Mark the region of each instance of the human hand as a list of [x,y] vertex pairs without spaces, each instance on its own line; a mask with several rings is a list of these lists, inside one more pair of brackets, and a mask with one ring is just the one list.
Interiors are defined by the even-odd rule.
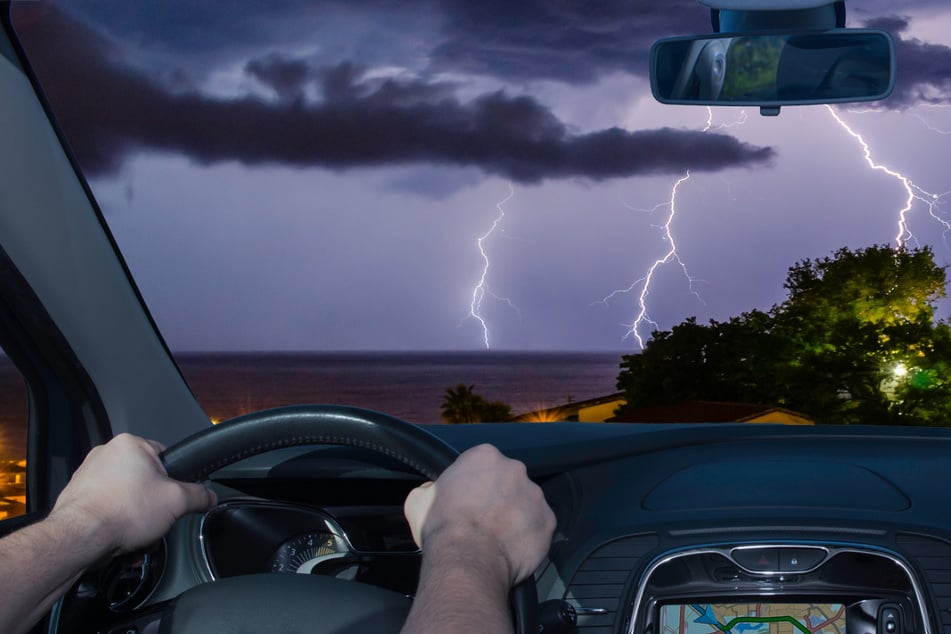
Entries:
[[217,503],[216,494],[200,484],[179,482],[168,477],[159,457],[164,448],[159,442],[121,433],[106,444],[92,448],[57,500],[49,517],[64,518],[95,529],[93,533],[104,553],[116,554],[136,550],[162,537],[180,517],[188,513],[208,510]]
[[528,478],[524,463],[504,457],[494,446],[483,444],[464,452],[438,479],[436,483],[428,482],[410,492],[403,508],[417,544],[422,548],[457,548],[469,552],[481,550],[477,555],[489,559],[497,557],[511,586],[532,575],[548,551],[556,520],[540,488]]

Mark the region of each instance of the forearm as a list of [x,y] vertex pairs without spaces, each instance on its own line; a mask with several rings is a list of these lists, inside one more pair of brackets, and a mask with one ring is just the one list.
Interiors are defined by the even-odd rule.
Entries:
[[455,549],[424,553],[419,586],[412,608],[401,634],[442,634],[449,632],[464,634],[502,633],[514,631],[508,599],[509,583],[504,573],[482,554],[461,544]]
[[54,603],[87,568],[107,554],[108,548],[100,538],[97,524],[72,515],[54,513],[44,520],[0,539],[0,614],[0,632],[26,632],[47,613]]

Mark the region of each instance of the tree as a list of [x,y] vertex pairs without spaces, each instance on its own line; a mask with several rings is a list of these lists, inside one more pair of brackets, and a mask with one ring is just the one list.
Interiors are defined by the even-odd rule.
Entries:
[[489,401],[474,392],[474,385],[459,384],[454,388],[447,388],[441,408],[442,417],[445,422],[452,423],[503,422],[512,420],[511,407],[502,401]]
[[507,422],[513,419],[511,408],[506,402],[495,400],[497,401],[484,401],[481,411],[481,422]]
[[823,319],[832,322],[848,321],[882,327],[933,319],[936,300],[945,297],[945,270],[936,265],[930,247],[894,250],[885,245],[878,245],[853,252],[847,248],[839,249],[832,257],[800,261],[790,268],[784,286],[790,295],[778,310],[786,317],[809,317],[802,323],[816,325],[815,319]]
[[466,423],[479,422],[479,409],[484,399],[474,393],[474,385],[457,384],[456,388],[447,388],[441,408],[442,417],[445,422],[452,423]]
[[774,371],[772,356],[763,353],[770,350],[777,352],[786,346],[779,333],[775,332],[771,315],[754,310],[725,322],[710,321],[709,325],[698,324],[695,318],[690,318],[669,331],[655,332],[645,348],[640,354],[624,356],[617,389],[624,392],[629,403],[644,406],[675,403],[693,400],[737,401],[758,403],[773,400],[776,382],[763,380]]
[[635,407],[695,400],[737,401],[779,405],[808,414],[825,423],[944,424],[951,409],[951,329],[943,322],[934,323],[935,302],[945,295],[945,271],[935,264],[930,248],[892,250],[884,244],[854,251],[841,249],[828,258],[800,261],[790,268],[785,284],[787,299],[766,313],[756,310],[728,320],[701,325],[691,318],[666,332],[655,332],[642,353],[623,357],[617,386]]
[[[784,302],[773,309],[774,321],[790,342],[791,356],[780,363],[787,389],[783,400],[789,407],[813,414],[819,421],[853,423],[865,422],[922,424],[932,417],[926,408],[938,406],[934,398],[904,399],[905,387],[921,368],[933,365],[941,354],[942,338],[934,339],[939,329],[946,329],[946,325],[934,323],[935,301],[945,296],[945,270],[935,264],[931,248],[893,250],[884,244],[854,251],[842,248],[831,257],[798,262],[789,271],[784,286],[789,294]],[[927,389],[938,401],[950,398],[946,389],[936,383]]]

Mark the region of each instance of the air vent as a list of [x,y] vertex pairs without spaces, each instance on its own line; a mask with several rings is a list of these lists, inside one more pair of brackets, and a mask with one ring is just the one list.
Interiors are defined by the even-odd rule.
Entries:
[[931,590],[935,604],[941,634],[951,634],[951,542],[936,538],[913,534],[903,533],[896,536],[896,544],[913,558],[926,578],[926,586]]
[[[612,541],[597,548],[580,567],[572,579],[565,593],[565,599],[578,610],[578,632],[585,634],[610,634],[616,631],[623,591],[632,574],[636,571],[643,557],[657,546],[658,540],[656,534],[639,534]],[[585,614],[586,610],[596,610],[605,612]]]

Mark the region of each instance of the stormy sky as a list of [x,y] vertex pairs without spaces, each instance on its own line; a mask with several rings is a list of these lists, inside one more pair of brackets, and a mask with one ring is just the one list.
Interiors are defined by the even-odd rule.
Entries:
[[[823,106],[786,108],[776,119],[751,110],[657,105],[649,94],[648,49],[658,37],[711,31],[709,11],[694,1],[575,0],[514,2],[453,0],[280,2],[235,0],[226,4],[179,0],[145,4],[114,0],[73,0],[68,3],[20,3],[13,18],[42,86],[164,336],[175,350],[410,350],[483,348],[486,332],[469,310],[484,267],[479,238],[489,259],[479,312],[495,349],[632,350],[637,341],[625,336],[639,309],[644,273],[672,247],[665,235],[672,185],[681,179],[670,227],[680,259],[658,268],[646,298],[649,318],[665,329],[690,316],[721,319],[782,300],[785,270],[796,261],[838,249],[896,242],[898,214],[908,195],[899,180],[867,164],[862,148]],[[951,178],[945,167],[951,133],[951,8],[936,0],[895,2],[848,2],[849,25],[886,29],[895,37],[899,72],[895,92],[885,101],[836,109],[841,118],[869,141],[871,159],[911,178],[923,199],[937,194],[934,208],[918,200],[909,213],[909,244],[932,244],[941,265],[951,260],[944,233]]]

